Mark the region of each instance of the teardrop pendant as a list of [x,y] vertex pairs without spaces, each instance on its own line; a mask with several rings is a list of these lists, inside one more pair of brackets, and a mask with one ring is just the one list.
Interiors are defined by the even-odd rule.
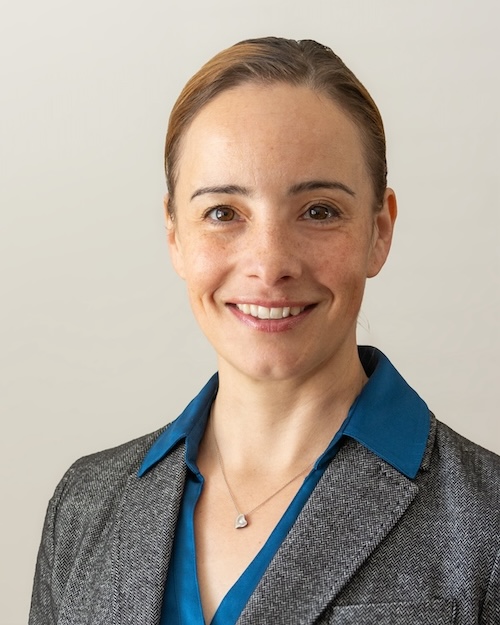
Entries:
[[245,527],[249,524],[248,523],[244,514],[239,514],[236,518],[234,527],[237,529],[240,529]]

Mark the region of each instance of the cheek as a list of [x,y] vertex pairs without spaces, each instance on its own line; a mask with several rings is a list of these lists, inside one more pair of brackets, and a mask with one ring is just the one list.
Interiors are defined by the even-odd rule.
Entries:
[[369,252],[369,246],[367,242],[360,245],[360,239],[345,238],[347,239],[332,241],[328,248],[324,247],[314,255],[313,270],[320,281],[333,293],[335,298],[342,300],[343,306],[354,309],[359,306],[364,290]]
[[228,264],[226,251],[218,245],[215,245],[208,239],[199,239],[193,244],[188,242],[184,249],[184,256],[185,260],[184,265],[185,274],[184,276],[191,299],[193,303],[196,299],[211,295],[217,289],[221,282],[223,277],[227,271]]

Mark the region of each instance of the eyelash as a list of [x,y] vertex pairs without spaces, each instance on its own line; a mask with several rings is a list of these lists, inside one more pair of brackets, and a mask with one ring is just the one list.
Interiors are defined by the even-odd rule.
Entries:
[[[236,211],[232,207],[225,205],[218,205],[210,208],[204,213],[203,218],[210,221],[215,224],[221,224],[233,222],[238,215]],[[227,220],[216,219],[212,214],[218,211],[225,211],[223,210],[232,212],[232,218]]]
[[[342,214],[338,208],[325,204],[317,203],[309,206],[303,214],[302,219],[309,221],[315,221],[319,223],[329,224],[333,221],[340,218]],[[315,219],[305,216],[311,211],[316,209],[325,210],[330,214],[323,219]]]

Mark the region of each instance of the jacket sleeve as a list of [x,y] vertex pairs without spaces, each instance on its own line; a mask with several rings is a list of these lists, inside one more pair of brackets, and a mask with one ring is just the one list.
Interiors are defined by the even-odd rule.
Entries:
[[59,609],[63,588],[56,584],[53,576],[55,552],[55,533],[58,508],[64,493],[67,482],[72,472],[72,467],[65,475],[57,487],[53,496],[49,502],[42,533],[41,543],[39,548],[36,566],[29,619],[29,625],[53,625],[57,623]]
[[496,560],[490,579],[482,612],[480,621],[481,625],[498,625],[500,622],[500,552],[499,550]]

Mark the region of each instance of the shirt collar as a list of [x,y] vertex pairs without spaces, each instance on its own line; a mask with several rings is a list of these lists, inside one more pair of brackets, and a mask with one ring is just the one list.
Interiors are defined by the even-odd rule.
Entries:
[[411,479],[415,478],[422,462],[430,430],[430,413],[427,404],[405,381],[383,353],[372,347],[360,347],[359,352],[365,370],[370,378],[351,408],[344,430],[344,434],[356,440],[399,471]]
[[211,407],[218,390],[218,375],[214,374],[200,392],[188,405],[177,419],[171,423],[153,444],[147,453],[138,472],[138,476],[142,477],[148,470],[156,464],[182,440],[186,440],[186,465],[196,474],[200,474],[195,461],[199,445],[205,429]]
[[[430,418],[428,406],[411,387],[407,384],[383,353],[372,347],[360,347],[359,352],[361,360],[369,379],[352,406],[341,430],[342,435],[354,439],[412,480],[419,470],[425,450],[430,427]],[[163,432],[148,451],[138,472],[139,478],[157,463],[182,440],[186,440],[186,464],[196,474],[200,474],[196,464],[197,450],[205,429],[211,406],[218,389],[218,377],[216,373],[175,421]]]

